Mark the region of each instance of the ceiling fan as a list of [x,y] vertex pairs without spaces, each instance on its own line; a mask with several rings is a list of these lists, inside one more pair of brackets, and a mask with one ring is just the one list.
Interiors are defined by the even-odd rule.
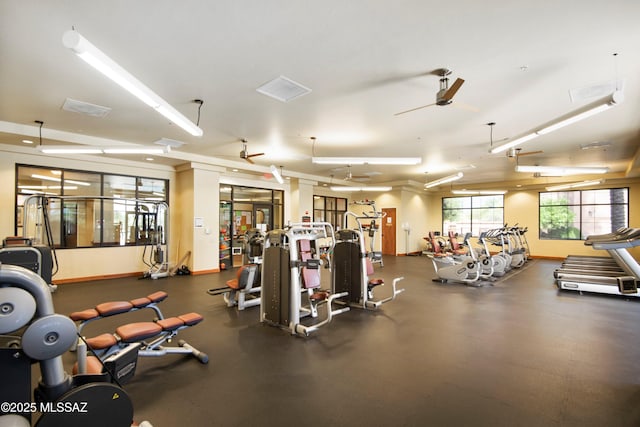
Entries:
[[347,168],[346,174],[343,180],[348,181],[352,180],[371,179],[370,175],[353,175],[351,165],[347,165],[346,170]]
[[407,110],[393,114],[396,116],[411,112],[428,107],[436,105],[443,106],[451,104],[454,96],[465,81],[458,77],[453,84],[449,87],[449,79],[447,76],[451,75],[451,70],[444,68],[436,69],[432,74],[440,75],[440,88],[436,95],[436,102]]
[[509,149],[508,149],[505,155],[509,158],[515,158],[516,160],[520,157],[530,155],[540,154],[544,152],[541,150],[525,152],[521,152],[522,148],[519,148],[513,147]]
[[[512,147],[506,151],[506,156],[509,158],[515,158],[517,163],[518,158],[522,156],[533,155],[543,153],[543,151],[541,150],[525,152],[521,152],[522,148],[516,147]],[[486,124],[490,127],[490,151],[495,141],[493,139],[493,127],[497,124],[494,122],[490,122]],[[507,137],[502,140],[508,139]]]
[[253,160],[251,159],[252,157],[261,156],[265,154],[263,153],[259,153],[249,154],[247,147],[247,140],[245,139],[241,139],[242,145],[242,149],[240,153],[240,158],[243,159],[252,164],[254,164]]

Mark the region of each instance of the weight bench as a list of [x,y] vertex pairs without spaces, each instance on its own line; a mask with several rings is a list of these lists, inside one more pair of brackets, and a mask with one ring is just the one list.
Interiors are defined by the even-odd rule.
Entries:
[[261,289],[260,282],[260,266],[256,264],[248,264],[240,267],[237,272],[235,279],[228,280],[225,287],[208,289],[207,293],[211,295],[218,295],[222,294],[225,301],[228,307],[238,306],[238,310],[243,310],[248,307],[259,305],[261,300],[259,295],[254,295],[260,293]]
[[[106,333],[85,340],[86,344],[94,355],[85,358],[86,352],[78,352],[78,361],[74,369],[81,373],[98,373],[102,371],[103,365],[115,367],[115,377],[119,379],[128,378],[134,374],[137,356],[152,357],[157,357],[169,354],[191,354],[204,364],[208,363],[208,355],[198,350],[183,340],[179,340],[178,347],[167,347],[162,345],[177,335],[180,330],[196,325],[202,321],[203,317],[199,313],[191,312],[179,316],[162,319],[154,322],[138,322],[126,324],[116,328],[115,333]],[[119,361],[125,359],[126,362]]]
[[83,328],[90,322],[115,315],[140,310],[146,308],[154,310],[159,320],[164,318],[157,304],[165,300],[169,295],[163,291],[157,291],[144,297],[136,298],[129,301],[114,301],[102,303],[97,305],[93,308],[88,309],[71,313],[69,316],[74,321],[79,322],[78,327],[78,334],[81,334]]

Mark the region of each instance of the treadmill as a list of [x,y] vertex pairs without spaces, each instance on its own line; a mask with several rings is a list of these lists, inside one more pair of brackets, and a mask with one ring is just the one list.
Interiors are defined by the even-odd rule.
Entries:
[[638,290],[638,285],[640,281],[640,265],[629,253],[628,248],[640,246],[640,229],[625,228],[609,234],[588,236],[584,243],[596,250],[606,250],[622,271],[612,271],[608,274],[604,272],[595,273],[589,269],[579,270],[558,268],[554,272],[557,287],[562,290],[568,290],[640,297]]

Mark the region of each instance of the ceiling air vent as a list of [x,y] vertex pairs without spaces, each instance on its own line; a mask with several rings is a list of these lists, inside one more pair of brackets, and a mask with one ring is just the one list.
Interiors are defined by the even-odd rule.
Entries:
[[284,76],[280,76],[264,84],[256,89],[258,92],[283,102],[288,102],[299,97],[308,94],[312,90]]
[[62,107],[63,110],[82,114],[87,115],[94,117],[102,118],[106,116],[111,110],[111,108],[97,105],[85,102],[67,98],[64,103]]

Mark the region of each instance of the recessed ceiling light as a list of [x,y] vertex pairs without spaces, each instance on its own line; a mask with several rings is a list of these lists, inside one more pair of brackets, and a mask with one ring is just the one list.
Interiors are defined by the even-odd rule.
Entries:
[[24,139],[21,141],[26,144],[33,144],[34,142],[30,140]]
[[145,158],[146,161],[154,161],[154,158],[150,157]]

